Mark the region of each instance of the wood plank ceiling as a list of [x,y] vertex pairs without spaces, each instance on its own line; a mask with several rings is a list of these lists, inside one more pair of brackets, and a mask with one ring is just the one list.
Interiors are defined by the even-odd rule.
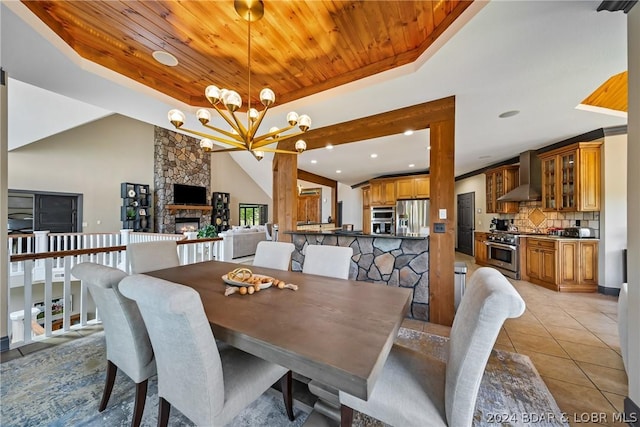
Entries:
[[[206,86],[212,84],[238,91],[246,104],[249,88],[247,62],[248,24],[235,14],[232,1],[110,1],[22,1],[26,6],[81,56],[190,105],[209,106],[203,94]],[[252,103],[256,103],[260,89],[268,85],[276,94],[276,103],[281,104],[397,67],[415,61],[452,22],[470,5],[472,1],[266,1],[264,18],[251,24],[251,89]],[[176,56],[180,65],[168,68],[156,62],[151,55],[155,50],[163,50]]]
[[628,71],[624,71],[611,77],[601,85],[597,89],[581,102],[581,104],[593,106],[616,111],[628,112]]

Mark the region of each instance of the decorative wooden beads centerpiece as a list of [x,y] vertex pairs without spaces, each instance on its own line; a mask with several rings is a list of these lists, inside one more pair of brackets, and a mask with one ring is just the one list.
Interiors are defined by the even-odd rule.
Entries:
[[234,270],[222,277],[223,279],[228,285],[225,290],[225,296],[231,295],[237,292],[243,295],[249,294],[250,295],[272,286],[282,289],[298,290],[298,286],[293,284],[287,284],[283,281],[269,276],[255,274],[248,268],[242,267]]

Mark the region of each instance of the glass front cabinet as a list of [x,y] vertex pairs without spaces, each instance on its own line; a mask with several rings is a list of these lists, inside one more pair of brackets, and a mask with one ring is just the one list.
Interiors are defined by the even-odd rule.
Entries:
[[577,143],[538,155],[542,163],[542,208],[546,211],[600,211],[601,175],[601,142],[590,142],[588,143]]

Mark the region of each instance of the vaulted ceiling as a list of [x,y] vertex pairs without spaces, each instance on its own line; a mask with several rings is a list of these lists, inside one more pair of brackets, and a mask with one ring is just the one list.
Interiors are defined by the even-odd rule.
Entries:
[[[415,61],[285,103],[286,94],[271,84],[276,93],[276,104],[265,118],[262,129],[282,125],[289,110],[312,116],[313,123],[308,135],[310,148],[297,159],[301,169],[351,185],[375,176],[422,170],[428,167],[429,130],[415,132],[412,136],[396,135],[355,143],[337,145],[331,150],[316,148],[345,138],[340,128],[363,117],[381,117],[385,113],[452,96],[456,98],[455,167],[456,176],[517,156],[519,152],[539,148],[598,128],[626,124],[626,118],[575,109],[578,104],[603,82],[627,68],[626,17],[622,12],[596,12],[601,1],[474,1]],[[81,118],[60,103],[46,102],[50,98],[25,94],[20,88],[27,85],[48,91],[50,95],[82,102],[81,111],[96,118],[115,113],[168,129],[167,112],[174,107],[188,112],[186,127],[200,129],[194,113],[197,109],[113,71],[82,57],[28,8],[32,3],[5,0],[0,4],[1,62],[11,79],[25,84],[9,84],[9,147],[15,150],[63,129],[46,125],[52,120],[59,126],[66,117]],[[232,1],[202,1],[208,11],[225,9],[217,14],[210,11],[191,23],[222,28],[217,32],[237,39],[237,65],[246,64],[246,23],[235,16]],[[329,32],[314,40],[274,46],[277,51],[307,52],[305,67],[298,80],[315,78],[317,68],[330,61],[315,54],[310,46],[323,45],[336,34]],[[252,28],[252,37],[285,37],[287,18],[263,31],[253,31],[280,7],[318,7],[326,2],[274,1],[265,1],[265,17]],[[259,163],[247,152],[232,153],[232,157],[270,195],[272,170],[268,155]],[[149,53],[159,47],[169,50],[172,44],[161,44],[131,50],[118,61],[110,60],[114,68],[138,55],[163,76],[180,68],[176,81],[184,82],[181,75],[190,71],[188,67],[168,68],[151,62]],[[353,18],[345,32],[358,28],[363,38],[379,40],[380,25]],[[353,2],[355,8],[384,3],[384,18],[401,5],[413,1]],[[53,9],[92,2],[38,2],[35,6]],[[113,2],[103,8],[129,5],[134,8],[149,7],[146,1]],[[104,29],[102,20],[95,21],[86,31],[99,38]],[[242,91],[241,83],[215,81],[207,76],[207,81]],[[252,96],[258,95],[262,82],[254,74]],[[62,25],[68,33],[79,30],[71,19]],[[253,69],[266,62],[257,53],[253,55]],[[501,112],[519,110],[520,114],[506,119],[500,118]],[[335,132],[328,138],[316,138],[322,128]],[[302,26],[312,26],[318,20],[313,12]],[[139,33],[148,33],[151,24],[137,28]],[[174,6],[185,3],[178,0],[158,4]],[[231,26],[236,21],[239,28],[232,35]],[[158,87],[173,86],[173,78]],[[199,97],[205,84],[192,93]],[[369,136],[369,129],[361,129],[363,137]],[[97,57],[111,55],[104,49]],[[361,51],[373,56],[373,48]],[[225,126],[221,119],[214,125]],[[128,46],[124,39],[119,46]],[[239,73],[246,73],[246,65]]]
[[[245,102],[248,98],[249,79],[248,66],[248,23],[238,16],[231,1],[110,1],[22,1],[25,5],[82,57],[117,72],[189,105],[208,105],[203,93],[207,85],[214,84],[238,91]],[[260,88],[269,86],[276,94],[277,103],[282,104],[415,61],[452,22],[470,5],[471,1],[416,1],[271,1],[266,3],[264,18],[251,24],[251,63],[252,103],[256,103]],[[180,63],[174,67],[163,66],[152,58],[152,53],[159,50],[171,53]]]

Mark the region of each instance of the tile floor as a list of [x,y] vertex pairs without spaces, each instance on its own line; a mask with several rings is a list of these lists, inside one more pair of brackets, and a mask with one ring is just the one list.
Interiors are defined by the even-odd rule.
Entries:
[[[524,354],[530,357],[561,409],[566,414],[571,425],[626,425],[614,420],[613,414],[623,412],[623,401],[628,392],[628,380],[623,366],[617,329],[617,298],[600,294],[581,293],[577,294],[558,293],[524,281],[511,280],[525,301],[528,308],[520,318],[507,320],[499,336],[495,348]],[[442,335],[448,334],[448,328],[409,320],[407,326]],[[468,268],[467,280],[477,267],[472,257],[457,253],[457,260],[466,262]]]
[[[529,356],[541,375],[562,411],[566,413],[571,426],[606,425],[611,426],[626,425],[620,422],[614,422],[613,414],[623,412],[623,399],[628,393],[627,386],[628,382],[621,358],[617,327],[617,298],[600,294],[567,294],[554,292],[525,281],[511,280],[526,302],[527,310],[520,318],[507,320],[499,336],[494,348],[520,353]],[[94,332],[94,327],[6,352],[0,354],[1,363],[31,352]],[[449,327],[407,319],[403,326],[441,335],[449,336]],[[467,280],[477,268],[472,257],[457,253],[456,260],[466,262],[468,269]],[[240,263],[249,263],[251,259],[241,259]],[[591,422],[594,417],[597,422]]]

